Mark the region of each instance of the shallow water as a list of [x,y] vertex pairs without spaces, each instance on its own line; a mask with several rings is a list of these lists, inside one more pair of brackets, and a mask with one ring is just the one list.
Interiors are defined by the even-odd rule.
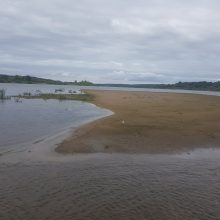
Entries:
[[76,92],[80,90],[81,87],[77,86],[69,85],[56,85],[38,84],[25,84],[7,83],[0,83],[0,89],[5,89],[6,91],[6,95],[10,96],[13,95],[17,95],[25,93],[30,93],[35,94],[36,92],[36,91],[44,93],[55,93],[56,88],[57,89],[59,89],[63,90],[62,93],[68,93],[70,89],[71,90]]
[[87,121],[92,119],[107,115],[109,114],[109,111],[99,108],[92,104],[75,101],[42,100],[34,99],[23,99],[22,103],[18,103],[13,100],[8,100],[0,104],[0,153],[8,150],[12,148],[19,148],[22,144],[27,143],[32,143],[37,142],[45,138],[58,133],[65,129],[70,128],[74,128]]
[[69,90],[76,91],[78,91],[82,89],[90,89],[105,90],[134,91],[141,91],[156,92],[175,93],[198,94],[207,95],[220,96],[220,92],[210,91],[205,91],[185,90],[165,89],[159,89],[139,88],[135,88],[117,87],[97,86],[83,86],[63,85],[55,85],[35,84],[19,84],[9,83],[11,84],[5,83],[0,83],[0,89],[6,89],[6,94],[9,95],[16,95],[21,94],[25,92],[29,92],[34,93],[38,90],[39,90],[43,93],[54,93],[56,89],[63,89],[63,93],[68,93]]
[[42,220],[51,219],[75,220],[82,219],[115,219],[113,220],[122,219],[126,220],[133,219],[153,219],[157,220],[164,219],[188,220],[195,219],[219,219],[220,213],[220,153],[217,149],[214,153],[215,157],[207,157],[207,155],[202,153],[195,159],[193,155],[183,154],[182,156],[178,155],[139,155],[117,154],[101,154],[77,155],[61,159],[51,162],[34,161],[30,162],[5,162],[0,165],[1,180],[0,185],[0,219],[8,220],[11,219],[38,219]]

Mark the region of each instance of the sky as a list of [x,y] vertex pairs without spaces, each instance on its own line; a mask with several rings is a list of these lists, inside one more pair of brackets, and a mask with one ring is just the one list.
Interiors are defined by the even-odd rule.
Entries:
[[98,83],[174,83],[180,81],[215,81],[220,80],[220,0],[214,0],[83,0],[0,0],[0,74],[21,75],[29,75],[66,81],[81,80],[87,80]]

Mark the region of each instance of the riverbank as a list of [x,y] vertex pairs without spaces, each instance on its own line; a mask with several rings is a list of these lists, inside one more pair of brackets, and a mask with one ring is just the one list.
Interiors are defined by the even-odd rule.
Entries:
[[220,146],[220,97],[189,94],[141,92],[125,91],[109,91],[87,90],[86,92],[94,97],[93,103],[101,107],[109,109],[115,113],[115,114],[106,118],[98,120],[81,127],[75,131],[71,137],[61,143],[56,149],[57,152],[64,153],[81,153],[104,152],[112,153],[113,152],[138,153],[166,153],[186,151],[198,148],[216,147]]

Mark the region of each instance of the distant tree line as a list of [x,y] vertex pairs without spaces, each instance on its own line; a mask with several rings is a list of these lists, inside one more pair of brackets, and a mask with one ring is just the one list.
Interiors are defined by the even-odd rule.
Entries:
[[179,82],[175,84],[172,84],[158,85],[162,88],[173,89],[178,89],[195,90],[203,90],[216,91],[220,91],[220,81],[214,82],[200,81],[202,82]]
[[120,87],[141,88],[167,89],[174,89],[195,90],[199,90],[216,91],[220,91],[220,81],[214,82],[200,81],[202,82],[180,82],[173,84],[95,84],[91,82],[85,80],[81,81],[66,82],[55,80],[47,79],[25,75],[27,76],[15,75],[16,76],[6,75],[0,74],[0,83],[15,83],[36,84],[44,84],[65,85],[69,85],[90,86],[99,86]]
[[216,91],[220,91],[220,81],[215,82],[211,82],[204,81],[200,82],[180,82],[173,84],[96,84],[96,86],[108,86],[121,87],[138,88],[142,88],[159,89],[174,89],[193,90],[197,90]]
[[37,77],[30,76],[28,75],[24,76],[18,75],[13,76],[9,75],[0,74],[0,83],[15,83],[32,84],[45,84],[62,85],[73,85],[86,86],[90,86],[94,84],[90,82],[85,80],[81,81],[74,80],[76,81],[72,82],[64,82],[57,80],[46,79]]

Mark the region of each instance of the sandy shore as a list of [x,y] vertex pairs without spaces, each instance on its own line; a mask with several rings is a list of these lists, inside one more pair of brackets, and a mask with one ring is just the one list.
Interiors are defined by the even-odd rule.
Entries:
[[166,153],[183,151],[187,151],[194,148],[207,147],[216,147],[220,146],[220,97],[188,94],[163,93],[116,91],[99,91],[89,90],[88,92],[95,96],[94,104],[109,109],[115,113],[114,115],[98,120],[83,126],[76,130],[73,135],[61,143],[56,149],[56,152],[65,153],[111,152],[142,153]]

